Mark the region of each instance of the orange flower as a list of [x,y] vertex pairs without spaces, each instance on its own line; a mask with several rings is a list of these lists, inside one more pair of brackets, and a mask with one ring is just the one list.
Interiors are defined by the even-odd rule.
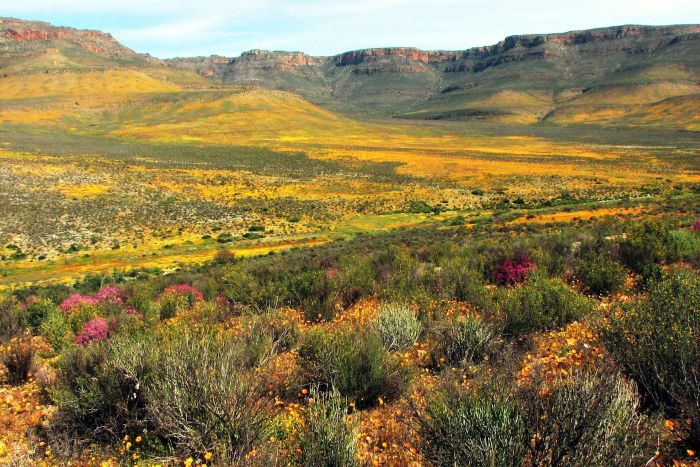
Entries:
[[687,452],[688,456],[693,457],[695,457],[696,453],[695,451],[691,449],[687,449]]
[[675,425],[674,421],[670,420],[666,420],[665,423],[665,427],[670,430],[674,430],[675,426]]

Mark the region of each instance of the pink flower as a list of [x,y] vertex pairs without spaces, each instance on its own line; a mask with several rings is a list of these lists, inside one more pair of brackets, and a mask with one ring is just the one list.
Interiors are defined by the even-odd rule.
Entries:
[[528,272],[529,272],[534,268],[534,264],[525,253],[518,253],[514,257],[505,259],[496,265],[493,272],[493,276],[496,283],[500,285],[509,286],[524,283]]
[[102,341],[108,337],[110,331],[109,327],[109,323],[107,319],[100,317],[96,317],[85,323],[79,333],[75,337],[76,344],[83,346]]
[[61,302],[59,306],[59,309],[64,312],[72,312],[83,306],[88,305],[96,305],[100,302],[96,297],[89,295],[84,295],[77,293],[70,296]]
[[122,305],[124,302],[124,291],[114,286],[108,286],[103,288],[96,294],[96,298],[98,299],[100,303],[104,303],[112,305]]
[[700,218],[698,218],[690,229],[695,232],[700,231]]
[[194,299],[202,301],[204,300],[204,295],[198,290],[190,285],[186,284],[179,284],[177,285],[172,285],[166,288],[161,294],[161,296],[168,294],[189,295],[193,297]]

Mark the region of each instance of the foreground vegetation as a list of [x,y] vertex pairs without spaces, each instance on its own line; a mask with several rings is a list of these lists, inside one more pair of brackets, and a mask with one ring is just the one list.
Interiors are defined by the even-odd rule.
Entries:
[[159,463],[353,465],[373,463],[451,465],[639,465],[652,459],[656,464],[694,464],[700,444],[699,363],[700,233],[693,217],[681,214],[625,224],[610,217],[581,227],[543,228],[525,235],[462,229],[416,229],[243,260],[223,251],[214,262],[165,275],[144,271],[139,275],[93,275],[74,284],[17,288],[7,293],[1,304],[4,374],[2,421],[9,429],[2,439],[2,462]]

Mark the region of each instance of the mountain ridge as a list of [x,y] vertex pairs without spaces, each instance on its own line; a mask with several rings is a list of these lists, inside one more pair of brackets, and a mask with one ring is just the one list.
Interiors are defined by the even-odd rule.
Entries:
[[[514,123],[541,123],[574,124],[590,121],[586,114],[608,115],[612,104],[582,96],[607,95],[590,91],[610,89],[624,97],[628,93],[635,96],[635,105],[646,106],[673,99],[663,106],[665,114],[672,113],[674,125],[686,118],[700,89],[700,24],[660,26],[627,25],[545,34],[511,35],[495,44],[459,50],[423,50],[413,47],[392,47],[359,49],[328,56],[315,56],[296,51],[273,51],[254,49],[233,57],[219,56],[160,59],[137,53],[122,45],[108,33],[53,26],[47,23],[0,17],[0,74],[123,68],[148,69],[151,75],[202,86],[202,79],[212,86],[250,86],[293,92],[316,104],[352,115],[419,119],[480,120]],[[649,109],[635,107],[633,113],[646,122],[658,117]],[[617,108],[615,112],[617,124],[624,125]]]

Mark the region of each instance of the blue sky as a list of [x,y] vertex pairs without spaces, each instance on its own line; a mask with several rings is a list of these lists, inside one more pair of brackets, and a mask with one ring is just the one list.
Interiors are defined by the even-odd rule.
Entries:
[[327,0],[153,0],[0,0],[0,15],[47,21],[60,25],[104,30],[111,33],[124,44],[139,52],[147,52],[160,58],[215,54],[234,56],[249,49],[298,50],[317,55],[329,55],[360,48],[392,46],[413,46],[425,49],[459,49],[496,43],[507,35],[552,32],[625,24],[657,24],[700,23],[700,0],[562,0],[554,1],[532,0],[351,0],[347,1]]

